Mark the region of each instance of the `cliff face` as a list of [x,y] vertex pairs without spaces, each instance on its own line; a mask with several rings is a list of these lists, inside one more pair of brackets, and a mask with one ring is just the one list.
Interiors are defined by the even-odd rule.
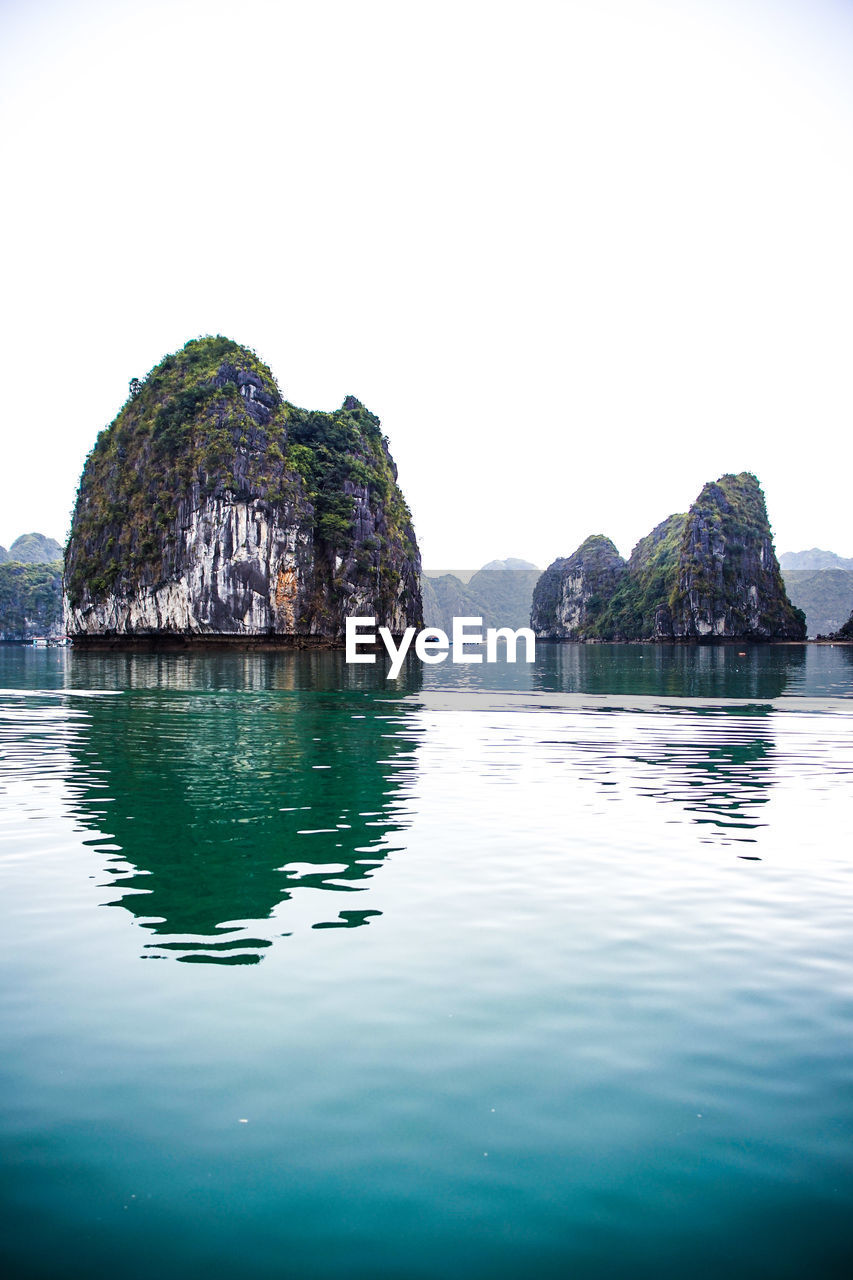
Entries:
[[611,541],[602,535],[593,535],[585,540],[572,556],[555,560],[539,578],[534,588],[531,612],[531,625],[537,635],[544,638],[581,639],[596,635],[602,613],[626,572],[626,564]]
[[725,475],[715,483],[706,484],[689,512],[681,547],[677,586],[671,598],[673,636],[694,638],[710,636],[754,638],[805,639],[805,616],[789,602],[775,553],[763,494],[754,475]]
[[66,558],[66,609],[69,632],[76,638],[173,634],[342,638],[346,616],[368,613],[395,632],[421,623],[420,558],[410,518],[378,419],[350,396],[336,414],[305,411],[284,401],[269,370],[249,350],[221,337],[195,340],[156,367],[98,439],[82,474]]
[[705,487],[686,515],[671,515],[636,545],[624,572],[616,575],[610,593],[590,617],[586,599],[591,591],[573,565],[591,539],[566,561],[556,561],[543,577],[541,594],[558,597],[568,625],[565,631],[548,629],[548,615],[537,615],[534,602],[533,626],[538,635],[577,639],[624,640],[805,639],[805,616],[788,599],[774,550],[762,490],[753,474],[726,475]]

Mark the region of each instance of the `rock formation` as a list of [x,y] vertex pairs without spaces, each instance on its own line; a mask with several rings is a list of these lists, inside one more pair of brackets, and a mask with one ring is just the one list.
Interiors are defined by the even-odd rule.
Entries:
[[531,626],[539,637],[566,639],[581,639],[596,635],[602,612],[612,597],[627,569],[626,563],[610,540],[602,535],[594,535],[587,538],[570,557],[556,559],[539,578],[534,588],[531,612]]
[[610,541],[599,536],[587,540],[571,558],[555,561],[541,578],[534,593],[532,624],[538,636],[582,640],[644,640],[805,639],[805,616],[789,601],[774,550],[763,494],[755,475],[723,475],[717,482],[706,484],[687,514],[670,516],[636,545],[626,567]]
[[305,411],[284,400],[270,371],[251,351],[223,337],[196,339],[160,363],[141,384],[134,379],[128,400],[112,424],[100,434],[82,473],[66,556],[66,612],[69,631],[77,642],[136,637],[266,637],[291,642],[338,641],[348,615],[372,615],[394,632],[421,623],[420,558],[408,510],[379,420],[352,396],[333,413]]

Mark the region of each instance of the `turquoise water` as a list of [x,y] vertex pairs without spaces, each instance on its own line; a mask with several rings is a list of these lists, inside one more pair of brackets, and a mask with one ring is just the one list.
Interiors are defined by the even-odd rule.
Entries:
[[853,649],[790,646],[712,649],[540,645],[536,667],[407,669],[396,683],[333,654],[98,656],[0,646],[0,867],[2,1258],[13,1276],[242,1277],[846,1277],[853,1234],[853,840]]

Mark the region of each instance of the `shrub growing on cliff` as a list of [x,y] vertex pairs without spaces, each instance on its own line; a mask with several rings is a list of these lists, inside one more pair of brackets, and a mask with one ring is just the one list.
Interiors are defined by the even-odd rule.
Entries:
[[669,517],[636,545],[628,562],[628,573],[624,575],[598,621],[595,634],[605,639],[637,640],[654,635],[657,613],[663,607],[668,607],[677,585],[679,560],[687,515],[678,514]]

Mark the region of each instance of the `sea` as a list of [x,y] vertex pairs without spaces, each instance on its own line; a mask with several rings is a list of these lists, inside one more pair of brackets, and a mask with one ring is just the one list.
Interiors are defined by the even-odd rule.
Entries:
[[676,647],[538,644],[536,663],[424,667],[413,658],[395,681],[336,652],[101,654],[0,645],[0,1265],[5,1276],[182,1280],[605,1280],[800,1280],[853,1274],[853,647],[804,645]]

